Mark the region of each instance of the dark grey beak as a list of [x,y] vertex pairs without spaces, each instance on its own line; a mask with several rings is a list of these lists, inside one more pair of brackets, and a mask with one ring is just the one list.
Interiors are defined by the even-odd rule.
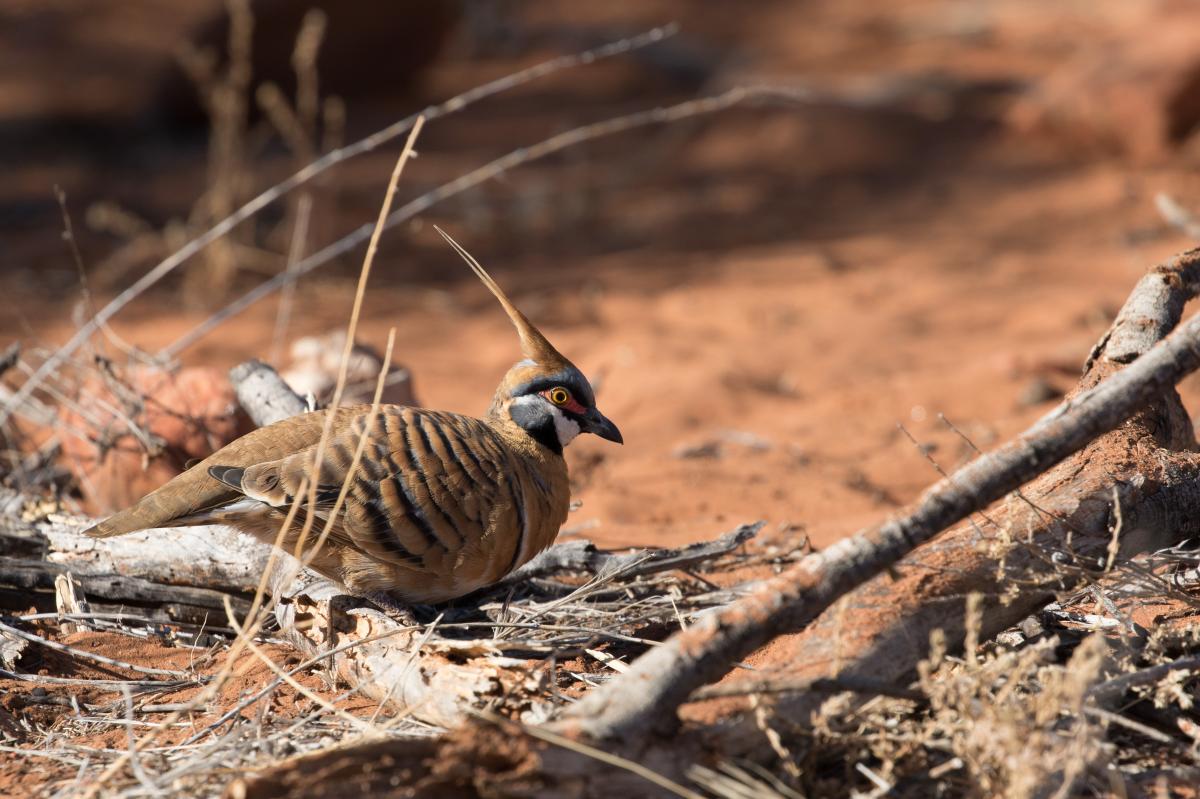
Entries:
[[623,444],[623,437],[616,425],[602,414],[595,408],[591,408],[582,418],[581,429],[585,432],[591,433],[609,441],[619,444]]

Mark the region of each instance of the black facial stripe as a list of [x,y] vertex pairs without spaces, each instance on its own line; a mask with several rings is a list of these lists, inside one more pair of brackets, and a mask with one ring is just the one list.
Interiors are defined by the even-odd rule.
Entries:
[[524,429],[529,435],[552,452],[561,455],[563,451],[562,445],[558,438],[553,415],[548,407],[539,407],[514,402],[510,407],[510,415],[514,422]]

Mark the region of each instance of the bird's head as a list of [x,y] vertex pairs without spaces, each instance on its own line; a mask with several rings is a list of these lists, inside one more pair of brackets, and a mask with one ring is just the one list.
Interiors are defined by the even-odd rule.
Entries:
[[545,337],[512,303],[491,277],[473,257],[439,227],[438,232],[462,257],[502,305],[517,329],[525,359],[514,365],[501,382],[489,413],[495,417],[508,417],[537,441],[552,451],[561,454],[563,448],[581,433],[591,433],[619,444],[623,443],[622,435],[616,426],[597,409],[593,389],[581,371],[553,347]]

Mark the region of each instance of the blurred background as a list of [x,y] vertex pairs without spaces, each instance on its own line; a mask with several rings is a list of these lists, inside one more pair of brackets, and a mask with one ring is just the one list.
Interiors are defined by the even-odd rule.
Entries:
[[[20,344],[2,379],[9,394],[102,304],[255,195],[319,157],[425,107],[526,67],[677,21],[678,34],[625,55],[557,72],[428,123],[400,185],[397,206],[420,197],[511,151],[605,119],[751,86],[786,90],[778,96],[589,140],[504,171],[441,201],[384,235],[360,327],[362,380],[370,383],[390,327],[396,327],[394,399],[478,415],[518,350],[505,316],[431,229],[442,224],[470,249],[566,354],[595,379],[602,409],[626,432],[624,448],[584,439],[568,450],[579,508],[565,531],[612,545],[682,543],[764,517],[773,536],[828,542],[892,511],[937,477],[929,458],[949,468],[1022,428],[1070,389],[1088,351],[1145,267],[1192,244],[1190,209],[1200,206],[1200,7],[1185,0],[899,0],[698,1],[356,0],[0,0],[0,348]],[[47,380],[5,427],[0,475],[9,485],[56,493],[70,507],[97,513],[120,507],[242,430],[223,372],[250,356],[272,361],[299,387],[321,394],[349,312],[364,248],[355,248],[160,360],[153,357],[243,293],[375,218],[402,138],[339,165],[263,210],[139,297]]]

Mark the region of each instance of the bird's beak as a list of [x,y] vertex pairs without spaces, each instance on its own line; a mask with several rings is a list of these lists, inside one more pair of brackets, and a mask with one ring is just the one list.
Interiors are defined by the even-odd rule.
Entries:
[[623,445],[623,438],[621,433],[614,423],[593,407],[582,418],[581,430],[594,434],[602,438]]

